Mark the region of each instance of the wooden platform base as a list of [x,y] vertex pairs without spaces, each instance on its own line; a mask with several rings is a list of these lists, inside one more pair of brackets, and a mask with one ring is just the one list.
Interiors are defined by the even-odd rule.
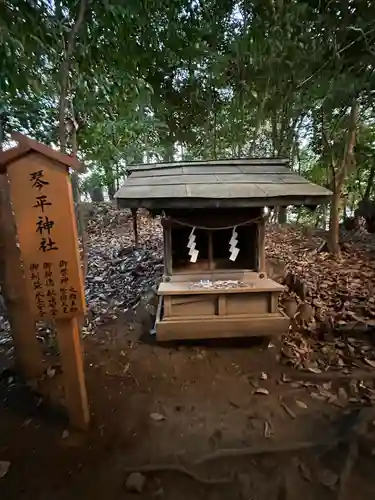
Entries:
[[221,276],[216,273],[211,286],[195,288],[192,281],[182,281],[172,276],[172,281],[160,283],[158,291],[160,297],[157,317],[155,325],[157,340],[162,341],[181,339],[199,339],[278,335],[288,332],[289,318],[277,309],[278,299],[283,287],[269,278],[259,278],[257,274],[249,275],[245,281],[241,282],[241,286],[233,287],[220,281]]
[[162,298],[161,298],[155,325],[156,333],[156,337],[158,341],[164,341],[188,339],[232,338],[249,337],[275,336],[287,333],[289,326],[289,318],[285,316],[280,312],[264,315],[239,315],[227,316],[223,318],[208,316],[202,316],[198,318],[187,317],[173,318],[160,318]]

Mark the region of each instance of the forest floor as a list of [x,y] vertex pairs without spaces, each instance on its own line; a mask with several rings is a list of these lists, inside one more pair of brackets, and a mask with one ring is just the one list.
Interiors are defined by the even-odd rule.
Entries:
[[[279,342],[235,341],[157,345],[149,332],[151,325],[148,300],[162,273],[161,233],[158,222],[143,216],[141,226],[141,249],[132,249],[131,223],[128,214],[105,206],[92,208],[89,224],[89,265],[86,290],[90,313],[83,331],[86,377],[92,417],[91,429],[85,434],[69,430],[63,414],[51,408],[40,394],[37,386],[24,384],[12,370],[12,347],[3,322],[0,351],[0,498],[21,500],[130,499],[230,499],[257,500],[332,499],[373,498],[375,455],[375,346],[373,334],[375,313],[373,290],[375,283],[375,238],[364,233],[343,235],[342,256],[334,260],[322,250],[322,234],[315,231],[269,227],[267,235],[268,272],[282,282],[284,272],[291,273],[306,285],[308,302],[315,311],[304,326],[294,320],[291,331]],[[61,396],[61,377],[54,334],[40,324],[40,336],[48,368],[43,384],[51,389],[55,400]],[[292,286],[281,297],[280,306],[287,309],[294,300],[298,306],[302,303]],[[140,472],[135,482],[141,493],[131,493],[127,481],[132,471]]]

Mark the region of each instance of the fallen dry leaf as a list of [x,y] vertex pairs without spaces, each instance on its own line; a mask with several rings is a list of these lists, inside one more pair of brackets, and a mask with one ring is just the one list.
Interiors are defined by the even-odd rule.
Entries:
[[338,395],[339,399],[343,401],[346,400],[347,400],[348,396],[346,390],[342,387],[341,386],[338,390]]
[[308,407],[308,405],[302,401],[298,400],[296,400],[296,402],[297,406],[303,409],[307,409]]
[[9,461],[0,461],[0,479],[2,479],[8,472],[10,468],[11,464],[11,462]]
[[310,372],[318,374],[318,373],[322,373],[322,370],[318,369],[320,368],[312,367],[307,367],[307,368]]
[[155,421],[161,421],[166,420],[166,417],[163,415],[159,413],[155,412],[150,414],[150,418]]
[[67,439],[69,436],[69,431],[66,429],[65,429],[62,434],[61,437],[63,439]]
[[311,395],[311,397],[317,400],[321,401],[325,401],[326,397],[321,394],[313,392],[309,394]]
[[254,394],[269,395],[269,391],[265,388],[261,388],[261,387],[257,389],[254,392]]
[[273,429],[271,423],[267,420],[265,420],[264,431],[264,435],[266,438],[270,438],[273,434]]
[[374,368],[375,368],[375,360],[367,359],[369,358],[364,358],[365,362],[370,366]]
[[302,462],[299,463],[299,467],[301,474],[302,478],[307,481],[310,482],[312,481],[312,477],[310,469],[307,466],[307,465]]

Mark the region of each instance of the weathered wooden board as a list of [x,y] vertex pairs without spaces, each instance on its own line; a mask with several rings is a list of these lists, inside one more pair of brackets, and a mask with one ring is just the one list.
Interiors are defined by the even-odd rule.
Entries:
[[173,307],[176,305],[196,304],[199,303],[206,302],[207,300],[211,300],[211,297],[216,301],[216,297],[213,296],[202,295],[198,295],[194,294],[196,295],[185,295],[177,296],[179,295],[173,296],[175,295],[171,296],[171,303]]
[[244,287],[232,288],[192,288],[192,282],[179,282],[175,281],[171,282],[164,282],[159,285],[158,294],[163,295],[191,295],[198,294],[196,295],[205,294],[241,294],[248,293],[271,292],[282,291],[285,287],[270,279],[266,278],[264,279],[259,279],[252,282],[246,283]]
[[[294,184],[258,184],[259,189],[265,193],[267,197],[275,197],[294,196],[309,197],[318,196],[327,191],[326,189],[311,183],[298,183]],[[279,202],[282,203],[282,200]]]
[[268,164],[264,165],[248,165],[244,164],[244,165],[239,166],[240,171],[245,174],[267,174],[271,175],[282,174],[286,174],[290,172],[286,165]]
[[135,170],[135,171],[131,173],[131,178],[146,178],[150,179],[150,175],[159,177],[175,175],[181,175],[189,172],[184,172],[184,169],[181,167],[174,167],[172,168],[155,170],[155,172],[153,169],[152,173],[148,170]]
[[262,293],[255,293],[231,294],[226,296],[226,315],[251,314],[265,314],[269,312],[269,294],[266,292]]
[[150,180],[150,184],[145,186],[135,185],[129,185],[127,184],[121,188],[119,190],[116,194],[116,198],[133,198],[137,199],[158,198],[185,198],[188,196],[185,185],[174,185],[172,190],[171,186],[158,185],[154,186],[152,184],[152,180]]
[[144,171],[134,172],[127,180],[127,185],[152,185],[175,184],[211,184],[230,183],[235,184],[239,183],[254,184],[269,184],[310,184],[308,180],[292,173],[277,174],[273,172],[251,172],[244,173],[233,171],[233,167],[222,167],[221,171],[217,171],[219,167],[202,167],[202,169],[195,167],[185,167],[180,169],[176,168],[153,171],[151,177],[149,171]]
[[300,204],[316,205],[327,202],[331,194],[327,189],[315,185],[297,175],[288,168],[288,161],[284,159],[264,158],[262,159],[243,159],[164,163],[133,166],[133,172],[115,195],[120,201],[120,205],[129,207],[142,206],[151,209],[155,208],[187,207],[191,203],[190,207],[249,206],[302,205]]
[[187,175],[183,174],[183,175],[160,176],[156,176],[152,178],[136,177],[130,176],[127,181],[127,186],[149,186],[151,182],[153,186],[164,185],[172,185],[195,184],[213,184],[218,182],[217,177],[213,174],[207,174]]
[[189,317],[194,317],[202,315],[207,316],[215,315],[217,308],[217,297],[210,295],[205,295],[199,300],[195,302],[189,301],[185,303],[176,302],[172,302],[171,314],[171,318],[180,316]]
[[269,337],[287,333],[290,323],[289,319],[280,313],[271,315],[264,316],[248,315],[239,317],[231,316],[206,318],[184,318],[165,320],[159,318],[158,316],[155,324],[156,330],[156,336],[158,341],[166,341],[182,339],[234,338],[235,337],[265,336]]
[[11,199],[17,228],[20,249],[25,271],[28,296],[31,311],[36,319],[63,319],[85,314],[85,304],[83,282],[79,256],[77,231],[72,198],[71,186],[66,168],[38,153],[33,153],[19,159],[8,167]]
[[310,184],[310,182],[306,179],[300,176],[296,175],[291,172],[289,173],[277,175],[279,182],[286,184]]
[[273,166],[288,165],[288,159],[276,158],[236,158],[234,159],[229,159],[207,160],[208,161],[201,160],[177,162],[152,163],[148,164],[130,165],[129,167],[132,171],[139,170],[148,170],[177,167],[182,165],[185,166],[197,166],[201,167],[215,165],[222,166],[236,165],[241,166],[245,165],[254,166]]
[[199,175],[200,171],[204,174],[232,174],[241,173],[240,167],[233,165],[200,165],[198,166],[183,166],[183,173],[186,174]]
[[[303,195],[301,196],[297,194],[288,196],[268,196],[252,198],[244,197],[245,198],[225,197],[194,197],[177,197],[165,196],[137,197],[129,196],[118,199],[118,205],[123,208],[137,208],[142,207],[151,210],[180,209],[201,209],[224,208],[230,209],[235,207],[240,208],[256,207],[295,206],[305,205],[308,206],[314,206],[327,203],[330,194],[327,195],[325,190],[321,195]],[[133,190],[130,187],[129,191]]]
[[213,184],[208,187],[208,186],[201,184],[193,184],[185,185],[187,196],[193,198],[217,198],[215,199],[224,198],[265,198],[268,196],[266,191],[260,188],[258,184],[245,184],[228,183],[224,184]]
[[248,172],[250,173],[228,174],[217,174],[216,177],[218,183],[243,184],[251,184],[268,183],[275,184],[280,183],[280,179],[279,176],[265,173],[258,173]]
[[[215,281],[220,280],[238,280],[244,282],[251,281],[259,279],[259,273],[257,272],[240,269],[236,270],[237,269],[231,270],[224,269],[222,270],[218,269],[213,271],[209,270],[201,271],[199,275],[198,279]],[[174,272],[170,283],[193,282],[197,280],[197,275],[191,271],[189,272]]]

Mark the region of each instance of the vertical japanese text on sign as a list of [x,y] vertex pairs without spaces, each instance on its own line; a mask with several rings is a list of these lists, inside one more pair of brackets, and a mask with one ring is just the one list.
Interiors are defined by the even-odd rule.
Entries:
[[78,247],[78,240],[71,193],[71,187],[67,170],[49,159],[34,154],[23,158],[8,167],[8,175],[15,178],[11,183],[11,196],[19,238],[20,248],[28,278],[27,283],[31,307],[37,319],[50,319],[69,318],[85,312],[84,294]]

